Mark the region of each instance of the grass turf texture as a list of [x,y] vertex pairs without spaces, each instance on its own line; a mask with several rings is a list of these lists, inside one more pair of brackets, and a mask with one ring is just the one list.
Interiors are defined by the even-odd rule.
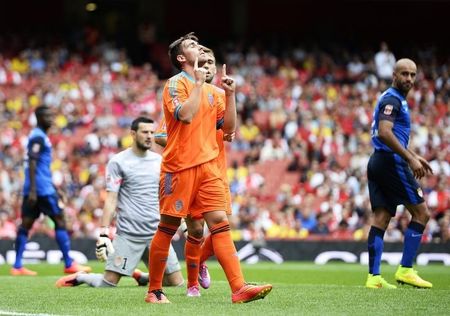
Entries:
[[[196,315],[363,315],[448,315],[450,308],[450,267],[438,265],[421,266],[417,267],[421,276],[433,283],[433,290],[421,290],[406,286],[400,286],[395,290],[371,290],[364,287],[367,274],[367,267],[357,264],[334,263],[320,266],[309,263],[290,262],[279,265],[268,263],[261,263],[254,265],[242,265],[247,281],[273,283],[274,289],[265,299],[247,304],[231,304],[230,291],[223,272],[217,262],[211,262],[209,266],[213,282],[209,290],[201,290],[202,298],[188,298],[185,294],[185,287],[164,289],[172,304],[152,305],[143,302],[147,287],[138,287],[132,278],[123,278],[116,289],[97,289],[82,285],[78,287],[56,289],[54,283],[62,275],[63,265],[40,264],[27,266],[40,274],[36,277],[9,277],[9,265],[0,265],[0,316],[7,311],[15,313],[72,315]],[[382,269],[383,275],[388,282],[394,283],[394,275],[396,267],[383,265]],[[103,272],[103,264],[96,262],[89,262],[97,274]]]

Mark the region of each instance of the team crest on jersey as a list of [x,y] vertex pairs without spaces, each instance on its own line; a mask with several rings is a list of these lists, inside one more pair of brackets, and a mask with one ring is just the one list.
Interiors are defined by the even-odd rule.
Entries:
[[383,114],[387,115],[391,115],[393,110],[393,105],[386,105],[384,109]]
[[423,198],[423,192],[421,188],[418,188],[417,191],[418,195],[422,198]]
[[208,93],[208,101],[211,107],[213,105],[214,99],[214,95],[213,97],[212,93]]
[[181,200],[177,200],[175,203],[175,210],[178,212],[182,210],[183,206],[183,202]]

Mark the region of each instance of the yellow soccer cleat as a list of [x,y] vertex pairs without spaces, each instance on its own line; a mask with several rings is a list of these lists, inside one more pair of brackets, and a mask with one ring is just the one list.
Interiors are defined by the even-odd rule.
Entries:
[[368,274],[367,280],[365,285],[367,288],[376,289],[395,289],[398,288],[394,285],[389,283],[380,276],[382,275],[376,275]]
[[395,272],[395,277],[396,281],[400,284],[407,284],[413,286],[417,288],[425,288],[427,289],[432,288],[432,283],[422,279],[418,274],[418,272],[412,268],[410,268],[399,266],[396,273]]

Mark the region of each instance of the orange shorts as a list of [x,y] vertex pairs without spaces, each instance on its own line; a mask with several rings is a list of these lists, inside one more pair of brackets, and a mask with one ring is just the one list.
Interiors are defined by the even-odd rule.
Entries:
[[197,218],[202,217],[202,213],[213,211],[225,211],[227,202],[226,200],[223,181],[220,176],[220,172],[215,159],[200,165],[174,173],[161,172],[160,181],[160,213],[164,215],[169,215],[175,217],[185,217],[189,215],[193,218]]
[[232,205],[231,194],[230,190],[229,185],[226,181],[224,184],[225,185],[225,189],[226,205],[226,214],[230,216],[231,214],[232,216]]

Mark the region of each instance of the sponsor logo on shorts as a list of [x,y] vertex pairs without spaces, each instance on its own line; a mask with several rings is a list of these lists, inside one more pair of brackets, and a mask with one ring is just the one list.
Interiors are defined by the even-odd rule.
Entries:
[[178,210],[178,212],[182,210],[183,208],[183,202],[181,200],[177,200],[175,203],[175,208],[177,212]]
[[122,265],[123,261],[123,257],[119,256],[116,256],[114,259],[114,265],[118,267]]

